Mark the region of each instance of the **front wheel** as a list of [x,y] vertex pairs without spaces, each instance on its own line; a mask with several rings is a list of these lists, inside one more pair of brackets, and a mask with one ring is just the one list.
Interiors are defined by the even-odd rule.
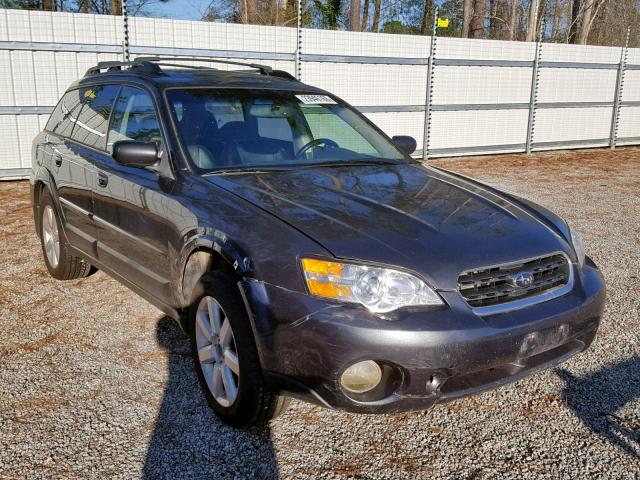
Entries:
[[202,293],[192,305],[189,312],[192,352],[200,384],[210,406],[222,421],[234,427],[245,428],[258,424],[263,424],[280,413],[285,407],[285,398],[270,391],[265,384],[252,330],[241,298],[232,278],[223,272],[209,272],[201,279]]
[[42,197],[40,208],[41,215],[40,222],[40,237],[45,263],[50,274],[55,278],[61,280],[68,280],[86,277],[96,271],[91,265],[82,258],[72,255],[61,229],[61,224],[51,196],[48,191],[44,191]]

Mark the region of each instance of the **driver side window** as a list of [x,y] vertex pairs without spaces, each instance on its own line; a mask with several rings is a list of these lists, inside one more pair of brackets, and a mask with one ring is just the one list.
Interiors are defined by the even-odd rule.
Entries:
[[114,143],[121,140],[135,140],[155,143],[158,149],[162,149],[162,137],[153,102],[149,94],[141,89],[127,86],[123,88],[115,104],[110,127],[107,148],[111,152]]

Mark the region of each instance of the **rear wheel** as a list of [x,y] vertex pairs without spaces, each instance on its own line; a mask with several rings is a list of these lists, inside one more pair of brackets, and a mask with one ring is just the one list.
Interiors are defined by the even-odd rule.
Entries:
[[242,300],[232,278],[223,272],[212,272],[205,275],[201,281],[203,292],[190,308],[189,316],[192,348],[193,355],[200,384],[210,406],[222,421],[235,427],[243,428],[265,423],[279,414],[286,405],[285,398],[270,391],[265,384],[252,330],[247,317]]
[[61,280],[68,280],[86,277],[95,271],[90,264],[83,259],[71,254],[67,243],[61,230],[61,225],[50,194],[46,190],[41,196],[40,211],[41,215],[40,222],[40,237],[45,263],[50,274],[55,278]]

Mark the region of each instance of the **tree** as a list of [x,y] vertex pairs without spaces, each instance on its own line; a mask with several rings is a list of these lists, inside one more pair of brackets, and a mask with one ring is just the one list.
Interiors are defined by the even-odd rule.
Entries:
[[36,10],[42,8],[41,2],[38,0],[0,0],[0,8],[19,9],[23,9]]
[[360,17],[360,0],[351,0],[350,5],[350,31],[360,31],[361,18]]
[[399,34],[418,34],[421,32],[415,26],[411,25],[407,25],[397,20],[392,20],[394,21],[385,22],[382,27],[382,33]]
[[342,9],[342,0],[326,0],[326,2],[319,0],[313,0],[316,8],[320,15],[320,27],[335,30],[338,26],[338,22]]
[[473,15],[473,0],[464,0],[463,7],[463,26],[462,37],[466,38],[469,37],[471,29],[471,23]]
[[[612,3],[619,5],[628,5],[632,4],[632,8],[637,12],[640,7],[637,0],[623,0],[611,2],[608,0],[572,0],[571,7],[571,13],[567,36],[567,41],[571,43],[586,44],[595,20],[602,8]],[[610,25],[615,29],[616,25]]]
[[487,37],[493,39],[510,39],[510,22],[511,18],[510,13],[510,4],[509,0],[489,0],[488,5],[488,9],[486,17],[488,21]]
[[541,36],[544,40],[545,34],[543,30],[543,24],[545,23],[547,15],[547,8],[549,0],[540,0],[539,4],[537,17],[535,30],[535,34],[536,38],[541,34]]
[[430,25],[431,21],[432,10],[433,10],[432,0],[424,0],[423,13],[422,15],[421,28],[420,30],[422,35],[426,35],[429,34]]
[[536,37],[538,10],[539,5],[538,0],[531,0],[530,2],[528,18],[526,37],[527,42],[535,41]]
[[577,43],[585,45],[587,42],[593,23],[601,8],[608,0],[583,0],[582,4],[581,13],[580,25],[577,38]]
[[111,11],[112,15],[122,15],[122,0],[111,0]]
[[473,14],[470,25],[470,29],[469,36],[472,38],[476,38],[478,39],[483,38],[484,30],[484,25],[486,13],[486,0],[474,0],[473,5]]
[[561,0],[554,0],[554,5],[552,18],[551,41],[556,41],[558,38],[560,30],[560,26],[562,18],[562,4]]
[[511,0],[510,8],[509,29],[509,40],[515,40],[516,38],[517,12],[517,4],[518,6],[517,0]]
[[[297,1],[290,0],[212,0],[210,4],[201,12],[201,19],[207,21],[223,21],[233,23],[271,25],[295,25],[297,20]],[[309,21],[309,4],[307,0],[302,0],[301,5],[303,21],[303,25],[307,25]]]
[[575,43],[577,36],[577,30],[581,7],[581,0],[572,0],[571,9],[571,15],[569,20],[569,24],[568,43]]
[[362,15],[361,27],[361,31],[365,31],[367,30],[369,15],[369,7],[370,1],[368,0],[364,0],[364,5]]
[[241,23],[248,24],[253,24],[257,23],[257,15],[258,11],[257,4],[257,0],[241,0],[240,3],[240,13]]
[[630,47],[638,47],[640,39],[638,33],[640,30],[640,6],[638,0],[624,0],[622,1],[608,1],[602,7],[597,18],[592,24],[588,39],[588,43],[602,45],[619,46],[623,45],[625,40],[627,27],[631,27]]
[[371,29],[372,32],[378,32],[379,28],[379,24],[381,11],[381,0],[374,0],[374,12]]

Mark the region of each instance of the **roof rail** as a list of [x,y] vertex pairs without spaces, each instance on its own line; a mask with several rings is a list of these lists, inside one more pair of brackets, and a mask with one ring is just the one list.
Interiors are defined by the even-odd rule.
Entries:
[[160,65],[175,67],[180,67],[201,69],[212,68],[212,67],[182,65],[171,62],[182,61],[194,62],[193,61],[243,66],[255,69],[264,75],[274,76],[291,80],[297,80],[294,76],[287,72],[282,70],[274,70],[270,67],[266,65],[251,63],[196,57],[138,57],[130,61],[111,61],[99,62],[96,66],[89,68],[84,75],[100,74],[102,70],[111,71],[126,68],[133,69],[150,73],[162,73]]
[[271,75],[274,76],[287,79],[289,80],[293,80],[297,81],[296,77],[289,73],[289,72],[282,70],[272,70]]
[[261,74],[268,75],[272,75],[273,69],[266,65],[252,63],[240,62],[228,60],[224,60],[196,57],[138,57],[133,62],[134,64],[142,62],[146,62],[153,63],[157,65],[161,65],[166,62],[185,61],[193,61],[224,64],[237,65],[253,68],[259,70]]
[[108,61],[100,62],[95,66],[90,68],[86,71],[85,76],[88,75],[99,74],[103,70],[111,71],[114,70],[122,70],[123,67],[136,68],[140,68],[153,73],[160,73],[161,69],[156,65],[150,62],[142,61],[137,61],[137,59],[133,61]]

